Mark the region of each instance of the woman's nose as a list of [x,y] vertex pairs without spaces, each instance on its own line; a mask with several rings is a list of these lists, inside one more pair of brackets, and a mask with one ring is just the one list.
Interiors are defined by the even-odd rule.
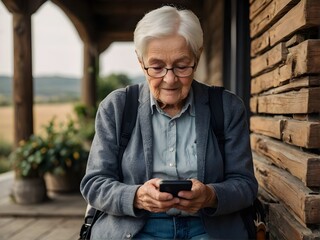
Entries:
[[167,82],[168,84],[176,82],[177,77],[176,76],[173,71],[173,69],[170,69],[166,72],[168,73],[164,76],[163,81]]

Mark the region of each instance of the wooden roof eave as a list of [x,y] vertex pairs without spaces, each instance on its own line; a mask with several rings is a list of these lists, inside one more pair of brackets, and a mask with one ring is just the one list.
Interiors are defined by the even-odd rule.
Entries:
[[19,0],[2,0],[2,1],[6,7],[11,13],[15,13],[28,14],[30,15],[37,11],[43,3],[44,3],[48,0],[35,0],[31,1]]
[[84,43],[89,42],[96,42],[97,40],[97,35],[96,26],[94,23],[94,15],[92,11],[90,9],[90,5],[88,1],[66,0],[50,0],[55,4],[63,11],[73,24],[75,27],[78,33],[80,38]]

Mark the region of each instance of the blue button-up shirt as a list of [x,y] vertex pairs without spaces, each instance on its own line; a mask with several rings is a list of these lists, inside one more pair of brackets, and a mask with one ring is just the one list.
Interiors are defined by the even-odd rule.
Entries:
[[197,178],[197,165],[196,142],[195,114],[192,89],[191,88],[185,103],[180,113],[173,117],[171,117],[162,110],[151,94],[152,121],[153,131],[153,178],[172,179],[178,179]]

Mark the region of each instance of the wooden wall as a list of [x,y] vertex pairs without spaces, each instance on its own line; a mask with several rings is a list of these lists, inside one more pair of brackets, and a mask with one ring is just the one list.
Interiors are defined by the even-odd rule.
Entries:
[[260,196],[268,205],[268,225],[271,239],[320,239],[320,0],[250,0],[251,62],[251,93],[250,108],[253,115],[250,120],[251,142],[254,157],[255,173],[260,185]]
[[204,50],[202,55],[206,59],[202,59],[204,64],[207,68],[202,71],[205,71],[202,76],[203,82],[212,85],[223,86],[223,49],[224,45],[223,38],[223,29],[224,25],[223,21],[224,15],[223,16],[224,8],[224,0],[217,0],[213,1],[209,0],[205,0],[204,3],[204,16],[203,20],[204,40]]

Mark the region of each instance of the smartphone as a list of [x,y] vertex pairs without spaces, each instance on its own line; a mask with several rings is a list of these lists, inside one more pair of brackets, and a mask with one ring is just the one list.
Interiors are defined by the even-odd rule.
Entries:
[[160,192],[166,192],[170,193],[175,197],[179,196],[178,195],[178,192],[183,191],[190,191],[192,187],[192,181],[190,180],[162,180],[160,184]]

